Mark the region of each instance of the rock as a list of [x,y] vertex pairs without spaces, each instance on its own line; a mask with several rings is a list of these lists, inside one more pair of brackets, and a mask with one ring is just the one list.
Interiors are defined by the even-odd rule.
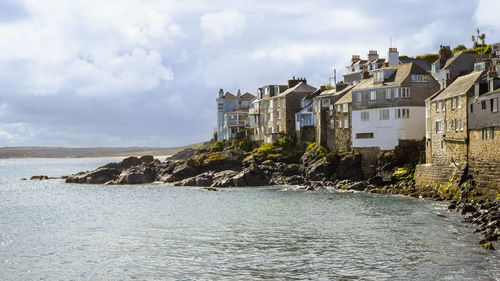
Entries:
[[202,190],[213,191],[217,191],[217,189],[212,187],[206,187],[201,189],[204,189]]
[[184,163],[174,168],[172,173],[173,179],[180,180],[186,179],[186,178],[194,176],[196,173],[196,171],[190,166],[185,163]]
[[468,213],[476,212],[477,209],[470,203],[468,204],[466,204],[462,209],[461,214],[464,215]]
[[306,180],[301,176],[297,175],[292,175],[294,176],[285,177],[284,180],[285,184],[292,185],[301,185],[305,184]]
[[372,185],[381,186],[383,186],[384,182],[382,176],[377,175],[373,177],[369,179],[368,178],[368,183]]
[[177,160],[185,160],[194,156],[195,152],[196,151],[192,148],[187,148],[183,150],[178,152],[172,156],[167,158],[166,160],[168,161]]
[[141,184],[150,183],[154,181],[155,176],[153,171],[150,167],[146,167],[142,166],[141,167],[128,169],[122,172],[119,176],[117,180],[118,185],[119,184]]
[[181,186],[196,186],[196,177],[190,177],[192,178],[188,178],[181,181],[178,185]]
[[28,180],[26,178],[21,178],[20,180],[24,181]]
[[48,180],[49,178],[48,176],[42,175],[40,176],[33,176],[29,179],[32,180]]
[[256,172],[252,170],[248,169],[245,169],[233,177],[233,182],[234,186],[240,187],[245,186],[259,186],[266,185],[270,182],[269,181],[266,176],[259,172]]
[[491,242],[488,242],[480,244],[481,247],[488,250],[495,250],[495,248]]
[[363,182],[356,182],[350,186],[349,189],[358,191],[362,191],[366,188],[366,184]]
[[218,172],[213,174],[213,182],[210,187],[228,187],[233,186],[233,182],[232,178],[238,174],[239,173],[233,170],[226,170],[224,171]]
[[110,168],[102,167],[94,171],[88,172],[84,172],[68,176],[65,181],[67,183],[95,184],[103,184],[110,181],[116,180],[121,173],[119,169],[114,168]]

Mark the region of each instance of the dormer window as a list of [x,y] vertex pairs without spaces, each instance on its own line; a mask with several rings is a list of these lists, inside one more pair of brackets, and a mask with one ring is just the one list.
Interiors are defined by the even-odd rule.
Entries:
[[384,80],[384,75],[383,71],[378,71],[374,73],[374,82],[376,83],[383,82]]
[[426,75],[411,75],[411,81],[414,82],[427,82],[429,81],[429,77]]
[[436,63],[432,64],[432,73],[437,73],[439,69],[439,63]]

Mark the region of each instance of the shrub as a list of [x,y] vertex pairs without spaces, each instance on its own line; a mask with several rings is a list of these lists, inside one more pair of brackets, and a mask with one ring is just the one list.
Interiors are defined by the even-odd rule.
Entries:
[[222,151],[224,149],[224,145],[222,141],[217,141],[213,144],[212,149],[212,150],[217,151]]
[[468,48],[464,45],[460,44],[461,45],[457,45],[453,50],[454,51],[460,51],[465,50]]
[[306,142],[306,153],[313,149],[317,144],[315,143],[317,142]]
[[410,164],[405,164],[403,167],[399,168],[394,172],[394,176],[395,176],[397,180],[404,181],[409,183],[413,183],[414,181],[414,176],[416,165],[412,163],[408,163]]
[[318,146],[317,150],[316,151],[316,155],[320,157],[326,157],[327,153],[328,153],[327,149],[321,146]]
[[240,141],[236,147],[238,149],[240,149],[246,152],[250,152],[252,151],[254,147],[253,148],[253,143],[249,142],[251,141],[242,140],[244,141]]
[[260,147],[254,150],[253,153],[265,155],[267,155],[271,153],[273,149],[273,143],[263,143]]
[[287,136],[277,140],[272,143],[274,149],[275,148],[282,148],[283,151],[288,152],[293,152],[295,148],[295,141],[291,138]]

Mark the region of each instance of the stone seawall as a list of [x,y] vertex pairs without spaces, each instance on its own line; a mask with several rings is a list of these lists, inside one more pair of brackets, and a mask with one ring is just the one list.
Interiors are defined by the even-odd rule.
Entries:
[[500,192],[500,162],[492,162],[478,161],[476,162],[471,162],[469,169],[469,175],[478,192],[482,193],[481,194],[490,198],[495,198]]
[[428,164],[417,165],[415,172],[415,181],[416,185],[421,186],[439,185],[451,183],[454,186],[458,186],[465,178],[465,174],[467,170],[467,163],[460,163],[456,165],[452,164],[448,165]]

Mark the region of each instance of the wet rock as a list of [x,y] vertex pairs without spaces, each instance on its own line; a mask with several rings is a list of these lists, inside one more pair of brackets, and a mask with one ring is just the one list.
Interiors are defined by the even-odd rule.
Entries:
[[373,177],[368,180],[368,183],[372,185],[381,186],[385,183],[384,182],[382,176],[379,176],[377,175]]
[[212,187],[206,187],[201,189],[204,189],[202,190],[213,191],[217,191],[217,189]]
[[214,179],[212,184],[211,187],[228,187],[233,186],[233,177],[237,175],[239,173],[233,170],[224,170],[226,171],[218,172],[213,174],[213,179]]
[[33,176],[29,179],[32,180],[48,180],[49,178],[50,177],[43,175],[39,175],[41,176]]
[[464,215],[468,213],[476,212],[477,209],[476,208],[473,204],[469,203],[470,204],[466,204],[463,208],[462,207],[461,214]]
[[252,169],[248,168],[250,169],[245,169],[238,174],[233,177],[233,185],[238,187],[247,186],[260,186],[267,185],[269,181],[266,176],[261,173],[256,168]]
[[88,172],[84,172],[68,176],[65,181],[67,183],[95,184],[103,184],[110,181],[116,180],[121,173],[119,169],[114,168],[110,168],[102,167],[94,171]]
[[495,248],[491,242],[488,242],[480,244],[481,247],[488,250],[495,250]]

